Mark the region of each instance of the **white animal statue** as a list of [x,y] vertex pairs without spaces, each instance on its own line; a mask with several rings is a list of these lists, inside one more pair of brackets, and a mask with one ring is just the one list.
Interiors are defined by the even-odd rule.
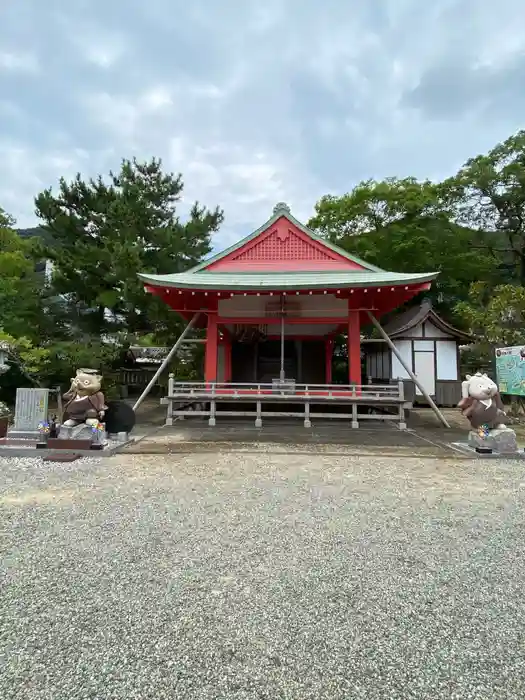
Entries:
[[477,430],[483,426],[487,426],[489,430],[505,428],[508,421],[499,392],[498,387],[492,379],[483,373],[478,372],[473,375],[466,375],[466,380],[462,382],[462,398],[458,405],[463,414],[470,422],[472,429]]

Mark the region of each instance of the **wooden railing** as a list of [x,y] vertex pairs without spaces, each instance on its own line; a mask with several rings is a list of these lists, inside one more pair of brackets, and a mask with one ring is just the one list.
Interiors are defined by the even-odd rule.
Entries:
[[[277,380],[270,384],[262,383],[176,382],[174,376],[170,374],[168,386],[168,396],[161,402],[167,405],[167,425],[173,424],[173,419],[191,416],[208,416],[209,426],[215,426],[217,417],[217,404],[255,404],[255,410],[245,410],[241,405],[235,410],[229,407],[219,411],[220,416],[255,416],[255,427],[262,427],[263,404],[281,404],[282,410],[264,410],[264,417],[303,417],[305,427],[311,427],[311,418],[328,418],[351,419],[352,428],[358,428],[360,419],[375,419],[397,421],[401,430],[406,428],[405,412],[412,404],[405,399],[403,382],[383,385],[348,385],[302,384],[288,380],[283,383]],[[352,412],[311,412],[311,404],[315,406],[337,405],[350,407]],[[182,402],[191,402],[194,410],[175,408]],[[359,412],[359,407],[378,409],[375,414]]]
[[151,368],[129,369],[121,369],[115,372],[115,378],[118,383],[121,384],[132,387],[141,387],[146,386],[153,375],[156,367]]

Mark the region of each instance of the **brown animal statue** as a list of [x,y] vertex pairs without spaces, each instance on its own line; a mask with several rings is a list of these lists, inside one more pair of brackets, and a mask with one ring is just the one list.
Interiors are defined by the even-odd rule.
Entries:
[[75,376],[71,381],[71,386],[69,390],[63,397],[66,402],[64,412],[67,418],[63,426],[72,427],[85,423],[92,427],[97,425],[99,421],[103,420],[107,407],[105,403],[104,395],[101,390],[101,386],[102,376],[93,370],[82,369],[78,369]]
[[466,375],[466,379],[462,384],[462,398],[458,405],[463,414],[469,421],[473,430],[477,430],[485,425],[491,430],[498,428],[505,428],[508,421],[497,385],[485,374],[479,372],[474,375]]

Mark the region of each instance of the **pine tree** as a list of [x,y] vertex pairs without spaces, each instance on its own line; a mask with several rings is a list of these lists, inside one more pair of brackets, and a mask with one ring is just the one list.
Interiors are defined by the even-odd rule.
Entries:
[[111,172],[107,181],[100,177],[84,181],[79,173],[70,184],[61,178],[57,195],[50,188],[36,197],[36,211],[53,241],[46,247],[46,255],[53,261],[54,271],[52,284],[56,294],[63,295],[69,306],[72,322],[79,332],[99,334],[123,329],[136,334],[153,332],[164,336],[176,334],[180,320],[167,306],[155,297],[145,293],[136,273],[145,272],[162,274],[180,272],[197,264],[211,250],[211,235],[222,224],[223,214],[219,207],[212,211],[195,202],[186,221],[181,223],[176,211],[183,189],[182,176],[163,172],[161,160],[142,162],[123,160],[119,174]]

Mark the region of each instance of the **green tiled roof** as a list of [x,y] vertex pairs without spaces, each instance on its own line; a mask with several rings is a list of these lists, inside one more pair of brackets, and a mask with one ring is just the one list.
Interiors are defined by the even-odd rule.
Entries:
[[[273,216],[257,230],[226,250],[192,268],[188,272],[161,275],[155,274],[139,274],[139,278],[147,285],[183,289],[248,291],[267,290],[333,289],[344,288],[377,287],[391,285],[415,284],[429,282],[436,278],[439,273],[420,273],[412,274],[389,272],[368,263],[350,254],[317,235],[292,216],[288,206],[281,202],[274,207]],[[282,216],[286,217],[289,221],[311,238],[349,260],[362,266],[363,270],[322,271],[244,272],[214,272],[207,269],[209,265],[225,257],[255,238],[268,229]]]
[[321,272],[239,273],[190,272],[164,275],[140,274],[140,278],[145,284],[183,289],[220,290],[237,290],[246,291],[267,290],[308,289],[376,287],[389,285],[414,284],[429,282],[436,278],[439,273],[428,273],[410,274],[380,271],[350,271],[340,271]]

